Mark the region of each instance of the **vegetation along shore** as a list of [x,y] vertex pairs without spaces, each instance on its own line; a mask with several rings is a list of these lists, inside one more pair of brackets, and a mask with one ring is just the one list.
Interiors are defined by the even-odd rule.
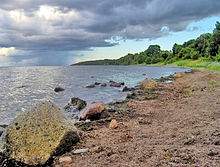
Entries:
[[199,37],[197,39],[193,39],[186,42],[181,45],[179,44],[174,44],[172,51],[162,50],[159,45],[150,45],[147,50],[139,53],[132,54],[128,54],[125,56],[118,59],[111,60],[111,59],[100,60],[80,62],[73,65],[141,65],[139,64],[147,65],[151,64],[162,65],[173,65],[189,67],[196,68],[203,68],[211,70],[216,70],[220,71],[220,23],[217,22],[213,33],[209,33],[203,34]]
[[4,152],[0,154],[0,166],[31,166],[80,167],[118,167],[128,167],[139,166],[143,167],[152,166],[204,166],[211,167],[220,165],[220,115],[219,111],[220,107],[220,74],[216,72],[192,70],[192,72],[180,73],[164,78],[163,77],[157,80],[145,80],[138,86],[130,91],[127,97],[123,102],[119,102],[107,104],[97,103],[90,105],[86,105],[86,101],[73,97],[66,108],[73,106],[83,111],[79,121],[74,123],[68,122],[63,117],[60,109],[50,102],[43,103],[33,108],[31,112],[25,114],[15,119],[13,123],[6,128],[6,143]]

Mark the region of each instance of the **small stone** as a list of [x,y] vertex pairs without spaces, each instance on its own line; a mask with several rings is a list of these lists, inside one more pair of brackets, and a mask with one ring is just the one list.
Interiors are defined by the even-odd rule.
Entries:
[[207,155],[210,156],[215,156],[219,154],[217,151],[210,150]]
[[216,140],[214,143],[214,145],[215,145],[219,146],[220,144],[220,140]]
[[78,149],[73,151],[73,154],[83,154],[89,151],[89,149],[87,148],[83,149]]
[[0,127],[5,129],[6,128],[9,126],[5,124],[1,125],[0,126]]
[[96,82],[95,81],[95,85],[100,85],[102,83]]
[[72,163],[73,162],[71,157],[70,156],[66,156],[64,157],[60,157],[59,159],[59,163],[61,163],[63,165],[68,165]]
[[56,92],[61,92],[65,90],[65,89],[61,87],[57,87],[53,90]]
[[132,93],[127,94],[127,97],[125,98],[130,99],[134,99],[136,95],[134,92]]
[[4,132],[0,130],[0,138],[1,136],[3,133]]
[[95,88],[96,85],[94,84],[90,84],[92,85],[87,85],[86,88]]
[[126,92],[136,90],[134,88],[130,88],[126,86],[125,86],[122,91],[122,92]]
[[176,78],[182,78],[184,75],[184,73],[183,73],[179,72],[181,73],[177,73],[173,76]]
[[114,118],[110,123],[109,128],[112,129],[116,129],[118,127],[118,123]]
[[97,146],[92,148],[91,147],[90,152],[95,153],[99,153],[105,150],[104,149],[102,146]]
[[107,107],[106,109],[109,113],[113,113],[117,111],[116,110],[114,107]]
[[190,137],[192,138],[188,138],[184,143],[184,145],[191,145],[195,143],[195,141],[196,141],[194,137]]
[[103,83],[99,86],[104,87],[108,86],[107,85],[106,83]]

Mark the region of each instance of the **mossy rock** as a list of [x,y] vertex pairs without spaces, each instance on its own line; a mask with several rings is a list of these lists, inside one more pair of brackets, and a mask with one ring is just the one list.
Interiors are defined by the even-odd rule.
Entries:
[[62,154],[66,151],[71,148],[72,145],[79,141],[79,138],[77,133],[75,127],[66,125],[66,121],[60,109],[51,102],[45,102],[39,104],[28,112],[26,112],[17,117],[8,127],[6,133],[6,153],[10,158],[20,162],[31,165],[45,164],[49,160],[51,156],[56,155]]
[[155,90],[157,88],[158,84],[155,80],[145,80],[141,82],[140,86],[142,90]]

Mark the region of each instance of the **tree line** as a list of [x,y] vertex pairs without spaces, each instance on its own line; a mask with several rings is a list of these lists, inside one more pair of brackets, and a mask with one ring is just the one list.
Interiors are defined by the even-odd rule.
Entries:
[[170,51],[165,50],[161,50],[160,46],[158,45],[151,45],[144,51],[139,53],[131,54],[130,53],[125,56],[118,59],[110,60],[110,59],[91,61],[76,63],[79,65],[127,65],[146,64],[150,64],[163,63],[167,64],[180,60],[184,60],[189,59],[193,60],[202,59],[209,61],[216,61],[220,62],[220,22],[216,22],[215,28],[212,33],[207,33],[200,35],[197,39],[193,39],[186,42],[181,45],[182,44],[174,44],[172,50]]

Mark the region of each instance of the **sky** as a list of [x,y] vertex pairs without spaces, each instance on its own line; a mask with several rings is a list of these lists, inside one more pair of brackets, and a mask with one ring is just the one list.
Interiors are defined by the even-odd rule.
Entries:
[[76,62],[88,60],[103,59],[107,58],[109,59],[118,58],[129,53],[134,53],[144,51],[151,44],[159,44],[162,49],[171,50],[174,43],[182,43],[190,39],[195,38],[203,33],[212,32],[214,28],[216,21],[220,21],[220,1],[216,0],[118,0],[22,0],[1,0],[0,11],[0,66],[20,66],[43,65],[68,65]]

